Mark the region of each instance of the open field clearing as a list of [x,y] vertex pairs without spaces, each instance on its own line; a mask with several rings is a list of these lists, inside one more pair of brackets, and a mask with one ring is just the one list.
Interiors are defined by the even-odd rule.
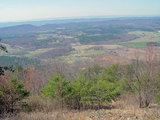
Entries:
[[63,56],[56,59],[63,60],[65,62],[72,63],[76,61],[91,60],[91,58],[96,56],[99,55],[104,55],[109,51],[107,50],[119,49],[117,48],[121,48],[124,46],[118,45],[84,45],[78,44],[80,45],[74,44],[72,44],[72,48],[73,48],[76,50],[71,52],[70,53],[68,56]]
[[129,34],[132,34],[138,36],[136,37],[140,37],[134,40],[130,41],[131,43],[142,42],[160,42],[160,33],[158,32],[152,32],[140,31],[137,31],[133,32],[129,32]]
[[[148,48],[144,46],[145,47],[138,47],[140,48],[134,47],[122,47],[115,49],[105,49],[108,48],[108,45],[103,45],[107,48],[102,47],[101,49],[98,47],[100,49],[92,49],[95,47],[92,47],[97,45],[81,45],[82,46],[77,46],[75,47],[75,51],[73,51],[67,56],[63,56],[56,59],[58,59],[64,61],[64,62],[73,63],[76,61],[81,61],[88,60],[92,61],[94,60],[97,64],[103,63],[116,64],[118,63],[123,64],[128,64],[132,62],[130,61],[137,59],[137,58],[143,61],[146,60],[146,53]],[[159,46],[153,48],[156,55],[158,60],[160,57],[160,52],[159,54],[160,48]]]
[[160,33],[158,32],[153,32],[139,31],[135,31],[133,32],[129,32],[129,34],[134,35],[136,35],[138,38],[135,39],[121,44],[129,47],[141,47],[142,48],[146,46],[148,42],[155,42],[159,43],[160,41]]
[[123,47],[124,46],[113,44],[114,45],[107,44],[109,45],[84,45],[78,44],[80,45],[72,44],[73,45],[71,46],[77,50],[83,50],[95,47],[102,47],[108,49],[115,49]]
[[8,56],[12,56],[12,54],[17,53],[25,49],[21,48],[23,47],[16,46],[12,47],[8,44],[1,44],[7,47],[7,49],[8,53],[4,52],[0,52],[0,56],[4,56],[2,55]]
[[56,34],[40,34],[39,36],[38,34],[37,40],[45,40],[49,38],[56,38],[60,37]]
[[66,38],[74,38],[71,36],[62,35],[54,34],[40,34],[39,36],[38,34],[37,40],[45,40],[53,38],[57,39]]
[[54,49],[55,48],[47,48],[43,49],[38,49],[34,51],[30,51],[29,53],[24,55],[26,57],[32,57],[36,55],[44,53]]
[[65,56],[63,56],[56,59],[63,60],[63,62],[73,63],[73,62],[77,61],[90,60],[91,58],[92,57],[98,55],[105,54],[105,51],[103,50],[96,50],[90,49],[92,50],[81,50],[77,51],[79,50],[73,51],[69,54],[71,55]]
[[123,45],[131,47],[145,47],[146,46],[146,42],[137,42],[133,43],[127,42],[128,43],[123,43]]

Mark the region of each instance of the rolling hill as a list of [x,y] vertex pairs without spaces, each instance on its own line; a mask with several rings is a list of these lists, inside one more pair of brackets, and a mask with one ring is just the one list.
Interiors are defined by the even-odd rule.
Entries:
[[[85,19],[72,19],[49,21],[44,21],[24,22],[29,24],[18,23],[23,25],[12,26],[0,28],[0,36],[3,40],[4,45],[7,45],[9,52],[8,54],[1,53],[1,56],[11,56],[22,57],[35,58],[45,62],[52,59],[62,59],[67,62],[79,60],[84,60],[92,58],[98,55],[105,55],[109,53],[114,53],[113,50],[118,49],[122,49],[126,47],[130,48],[142,48],[146,46],[147,42],[155,42],[160,43],[160,33],[157,31],[160,31],[160,17],[143,17],[141,18],[114,18],[110,19],[105,18],[101,18],[93,19],[95,18]],[[119,46],[114,48],[108,47],[104,47],[104,45]],[[83,46],[87,46],[86,49],[83,49]]]

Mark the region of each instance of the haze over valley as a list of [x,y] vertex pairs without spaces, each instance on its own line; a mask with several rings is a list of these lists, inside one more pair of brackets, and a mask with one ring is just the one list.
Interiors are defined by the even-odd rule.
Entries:
[[0,90],[0,120],[160,120],[160,11],[160,0],[68,0],[2,0],[0,3]]
[[[9,52],[5,53],[1,52],[1,56],[11,57],[18,58],[33,58],[42,63],[46,63],[55,60],[59,60],[64,62],[71,63],[78,61],[89,61],[94,62],[95,59],[97,59],[97,56],[101,56],[101,60],[107,63],[106,59],[110,59],[110,56],[115,58],[115,63],[122,62],[122,63],[126,62],[126,63],[130,62],[134,58],[128,56],[127,51],[132,52],[132,56],[136,50],[142,51],[148,43],[153,42],[159,44],[160,30],[160,17],[125,17],[123,18],[101,18],[93,19],[95,18],[85,19],[76,19],[64,20],[60,20],[59,23],[55,21],[55,24],[46,24],[37,26],[30,24],[26,24],[7,27],[0,27],[0,35],[3,40],[4,45],[6,45]],[[124,53],[127,55],[123,56],[123,54]],[[124,56],[126,58],[123,60]]]

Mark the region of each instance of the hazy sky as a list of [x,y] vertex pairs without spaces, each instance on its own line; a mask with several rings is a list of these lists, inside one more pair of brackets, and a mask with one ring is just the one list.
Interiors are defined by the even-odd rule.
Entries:
[[14,21],[21,20],[31,20],[36,19],[64,17],[69,17],[90,16],[96,16],[117,15],[160,15],[160,0],[0,0],[0,22]]

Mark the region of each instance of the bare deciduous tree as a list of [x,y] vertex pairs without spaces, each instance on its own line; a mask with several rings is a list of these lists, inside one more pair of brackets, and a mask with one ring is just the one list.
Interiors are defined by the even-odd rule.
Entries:
[[140,108],[144,107],[148,107],[149,105],[152,101],[155,94],[154,88],[156,84],[157,81],[155,77],[154,77],[157,71],[158,67],[155,65],[158,63],[157,59],[157,55],[154,49],[154,46],[150,45],[152,46],[147,46],[146,51],[145,57],[145,61],[140,60],[138,55],[137,54],[135,55],[136,59],[135,60],[132,64],[133,65],[129,65],[126,72],[127,74],[127,82],[130,87],[134,91],[138,98],[139,102],[139,106]]

